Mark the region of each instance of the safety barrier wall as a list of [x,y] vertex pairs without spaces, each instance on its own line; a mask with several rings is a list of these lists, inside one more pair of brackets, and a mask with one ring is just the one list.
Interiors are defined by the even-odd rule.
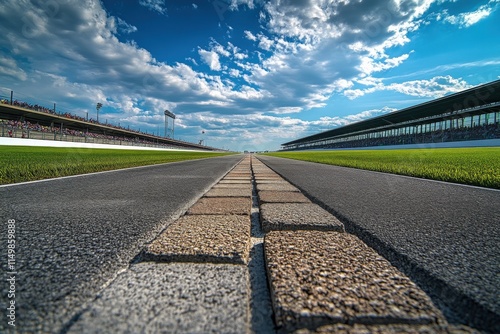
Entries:
[[64,134],[56,132],[45,132],[28,129],[21,129],[1,124],[0,127],[0,136],[3,137],[20,138],[45,140],[90,143],[99,144],[120,145],[144,147],[171,148],[179,148],[174,146],[152,143],[148,143],[105,138],[97,138],[89,136],[77,136]]

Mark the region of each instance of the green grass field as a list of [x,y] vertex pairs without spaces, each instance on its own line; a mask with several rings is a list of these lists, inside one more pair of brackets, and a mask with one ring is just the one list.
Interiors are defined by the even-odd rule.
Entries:
[[448,149],[418,149],[396,150],[358,150],[320,151],[276,152],[268,154],[273,156],[335,165],[411,176],[479,186],[500,189],[500,148],[450,148]]
[[105,149],[73,148],[33,147],[9,146],[0,146],[0,184],[6,184],[87,173],[139,166],[221,156],[229,153],[194,152],[184,151],[125,150]]

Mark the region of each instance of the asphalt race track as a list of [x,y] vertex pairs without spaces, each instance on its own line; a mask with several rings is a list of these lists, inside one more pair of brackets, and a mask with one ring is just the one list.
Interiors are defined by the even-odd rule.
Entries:
[[[111,292],[134,289],[126,279],[146,277],[139,270],[148,264],[136,265],[135,258],[163,229],[180,216],[242,159],[243,155],[221,157],[144,167],[0,187],[0,214],[3,228],[0,239],[3,258],[0,308],[5,310],[9,286],[7,280],[7,222],[15,219],[16,251],[16,331],[64,333],[92,322],[87,314],[79,318],[92,303],[96,304]],[[316,202],[338,217],[344,224],[347,231],[358,236],[416,282],[430,295],[452,323],[467,323],[490,332],[500,332],[500,299],[497,292],[500,282],[500,191],[305,162],[257,155],[258,158]],[[0,323],[0,332],[8,332],[7,322],[5,317]],[[190,267],[174,264],[179,274]],[[138,284],[147,288],[153,281],[144,282]],[[174,283],[182,286],[182,281],[173,276]],[[226,284],[235,284],[229,275]],[[214,276],[220,281],[220,273]]]
[[500,191],[400,176],[321,164],[264,156],[258,158],[304,192],[315,202],[321,205],[334,214],[345,224],[347,230],[357,235],[370,246],[375,249],[424,288],[444,310],[447,316],[456,320],[469,322],[480,328],[487,329],[493,332],[500,332]]
[[[3,254],[0,309],[6,310],[7,292],[7,221],[13,218],[16,222],[16,315],[17,331],[34,332],[60,332],[87,303],[93,300],[106,283],[113,279],[119,271],[125,269],[145,244],[157,235],[167,224],[180,215],[241,159],[242,155],[229,156],[167,164],[94,174],[5,187],[0,187],[0,216],[2,220],[1,247]],[[0,332],[6,332],[8,324],[3,310]]]

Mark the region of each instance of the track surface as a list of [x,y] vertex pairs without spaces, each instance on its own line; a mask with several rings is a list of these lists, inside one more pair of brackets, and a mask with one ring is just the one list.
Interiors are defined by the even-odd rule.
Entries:
[[258,155],[258,158],[299,188],[317,202],[339,217],[345,224],[347,229],[360,237],[424,287],[439,303],[445,302],[450,309],[447,316],[461,318],[489,330],[497,329],[500,322],[500,301],[498,290],[500,283],[500,191],[478,188],[334,166]]
[[[0,236],[1,250],[5,260],[1,262],[2,269],[0,309],[6,310],[7,292],[6,271],[7,219],[16,219],[16,317],[17,331],[38,332],[58,332],[66,326],[85,304],[93,300],[102,287],[130,263],[146,243],[154,237],[170,222],[181,214],[241,159],[242,155],[229,156],[152,166],[48,181],[0,188],[0,216],[2,220],[2,232]],[[8,324],[3,310],[0,331],[4,333]]]
[[[145,244],[157,236],[160,231],[180,215],[241,159],[239,155],[145,167],[0,188],[0,216],[2,220],[1,252],[6,255],[7,219],[16,219],[16,316],[17,330],[29,332],[64,332],[76,317],[120,271],[126,269]],[[359,236],[422,286],[444,307],[444,301],[451,308],[447,316],[498,333],[500,301],[498,297],[500,252],[500,191],[476,188],[359,170],[262,156],[260,159],[342,220],[349,231]],[[4,274],[0,284],[1,291],[0,308],[5,310],[8,290]],[[0,332],[6,332],[7,320],[0,321]],[[3,274],[8,272],[6,258],[1,264]]]

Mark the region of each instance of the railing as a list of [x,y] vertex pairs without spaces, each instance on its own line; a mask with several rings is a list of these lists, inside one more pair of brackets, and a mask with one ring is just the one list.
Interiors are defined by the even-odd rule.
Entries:
[[[180,148],[159,143],[128,140],[104,138],[98,138],[90,136],[80,136],[70,135],[58,132],[50,132],[38,131],[30,129],[23,129],[4,124],[0,124],[0,137],[20,138],[31,139],[58,141],[101,144],[134,146],[143,147],[170,148]],[[187,147],[182,149],[188,149]]]
[[[81,121],[113,128],[113,129],[131,132],[133,136],[139,136],[156,137],[161,140],[166,138],[161,137],[158,130],[158,134],[139,131],[141,129],[132,129],[129,127],[120,126],[120,123],[115,120],[106,118],[104,122],[98,122],[90,116],[97,111],[91,110],[73,110],[65,106],[30,96],[16,91],[15,95],[13,90],[4,87],[0,87],[0,103],[6,104],[67,118],[71,120],[77,120]],[[34,138],[33,130],[30,130],[30,134],[25,134],[25,137],[20,133],[16,132],[17,138],[24,138],[55,140],[62,140],[76,142],[99,143],[103,143],[119,145],[125,145],[181,149],[194,150],[219,150],[218,148],[210,147],[207,145],[202,145],[192,142],[175,139],[180,145],[174,145],[162,144],[152,141],[150,142],[144,139],[139,141],[114,139],[96,138],[91,136],[82,137],[70,135],[60,134],[55,135],[52,133],[41,134],[41,138]],[[2,134],[1,137],[8,137],[9,135]]]

